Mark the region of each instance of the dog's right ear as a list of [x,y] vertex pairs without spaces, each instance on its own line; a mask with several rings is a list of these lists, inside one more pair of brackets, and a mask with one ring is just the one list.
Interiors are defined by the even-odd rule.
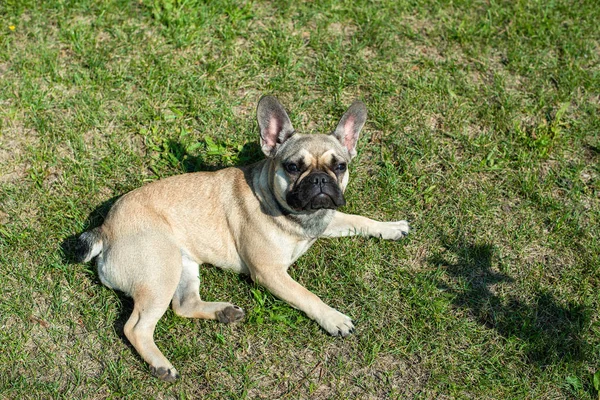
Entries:
[[294,129],[288,116],[284,108],[274,96],[263,96],[258,103],[257,112],[257,117],[260,129],[261,143],[261,148],[264,154],[268,157],[273,156],[282,143],[294,134]]

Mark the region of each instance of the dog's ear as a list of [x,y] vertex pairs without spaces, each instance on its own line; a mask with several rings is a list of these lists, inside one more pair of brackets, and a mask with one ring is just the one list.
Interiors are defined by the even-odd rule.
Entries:
[[257,112],[257,117],[260,129],[261,143],[261,148],[264,154],[268,157],[273,156],[282,143],[294,134],[294,129],[288,116],[284,108],[274,96],[263,96],[258,103]]
[[353,103],[342,117],[335,130],[332,134],[345,147],[346,147],[352,159],[356,154],[356,147],[358,140],[359,134],[366,121],[367,115],[367,110],[365,105],[362,101],[356,100]]

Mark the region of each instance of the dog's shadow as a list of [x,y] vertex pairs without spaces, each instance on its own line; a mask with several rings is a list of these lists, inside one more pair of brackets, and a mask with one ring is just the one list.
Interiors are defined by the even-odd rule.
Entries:
[[[78,237],[84,232],[99,226],[102,224],[110,209],[122,195],[117,195],[103,202],[92,211],[87,217],[82,231],[64,238],[61,244],[62,257],[65,264],[79,264],[78,251]],[[212,171],[227,167],[226,165],[217,165],[207,162],[200,156],[192,155],[188,154],[185,147],[179,142],[170,139],[167,144],[170,153],[179,160],[184,172]],[[133,310],[133,300],[121,292],[115,291],[116,292],[122,306],[118,317],[114,322],[113,326],[115,331],[126,344],[131,347],[131,345],[125,336],[123,330],[125,324]],[[262,151],[258,143],[248,143],[244,145],[235,158],[234,166],[241,166],[250,164],[264,158]],[[94,266],[93,283],[100,285],[102,284],[98,275],[96,268]],[[249,278],[240,276],[240,279],[248,282]]]
[[446,280],[438,282],[438,287],[451,294],[453,303],[458,309],[468,310],[478,323],[496,331],[505,338],[517,338],[524,346],[526,361],[542,368],[558,361],[573,362],[583,360],[590,356],[590,344],[583,338],[591,320],[591,310],[583,305],[573,301],[560,301],[548,290],[533,290],[524,287],[521,294],[516,290],[506,294],[497,289],[497,285],[513,285],[515,281],[505,273],[493,270],[495,247],[490,244],[476,244],[444,238],[442,240],[445,250],[429,258],[429,264],[446,270]]

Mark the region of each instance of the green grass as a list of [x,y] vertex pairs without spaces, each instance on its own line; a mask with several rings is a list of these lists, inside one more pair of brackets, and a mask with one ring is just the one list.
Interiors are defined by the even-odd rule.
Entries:
[[[495,398],[599,398],[593,377],[600,369],[600,26],[600,8],[595,1],[382,1],[264,2],[150,0],[48,1],[7,0],[0,4],[0,392],[3,398]],[[111,199],[158,177],[251,162],[258,158],[255,107],[261,94],[278,95],[299,132],[329,132],[354,97],[366,101],[370,115],[360,141],[345,210],[384,220],[408,219],[415,229],[402,243],[355,238],[320,241],[291,269],[294,277],[333,306],[357,320],[357,334],[344,340],[329,337],[313,322],[250,281],[208,266],[201,270],[201,294],[205,299],[233,301],[248,311],[246,322],[233,326],[183,319],[169,311],[157,326],[156,343],[184,376],[171,386],[157,380],[121,334],[132,302],[100,284],[93,266],[70,263],[60,244],[99,221]]]

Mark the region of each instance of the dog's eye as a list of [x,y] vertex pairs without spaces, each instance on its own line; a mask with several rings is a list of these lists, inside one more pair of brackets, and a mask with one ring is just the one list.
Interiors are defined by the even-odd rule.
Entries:
[[347,167],[346,163],[341,163],[336,165],[335,170],[339,172],[343,172],[346,171]]
[[295,173],[299,171],[298,165],[294,163],[286,163],[284,167],[288,173]]

